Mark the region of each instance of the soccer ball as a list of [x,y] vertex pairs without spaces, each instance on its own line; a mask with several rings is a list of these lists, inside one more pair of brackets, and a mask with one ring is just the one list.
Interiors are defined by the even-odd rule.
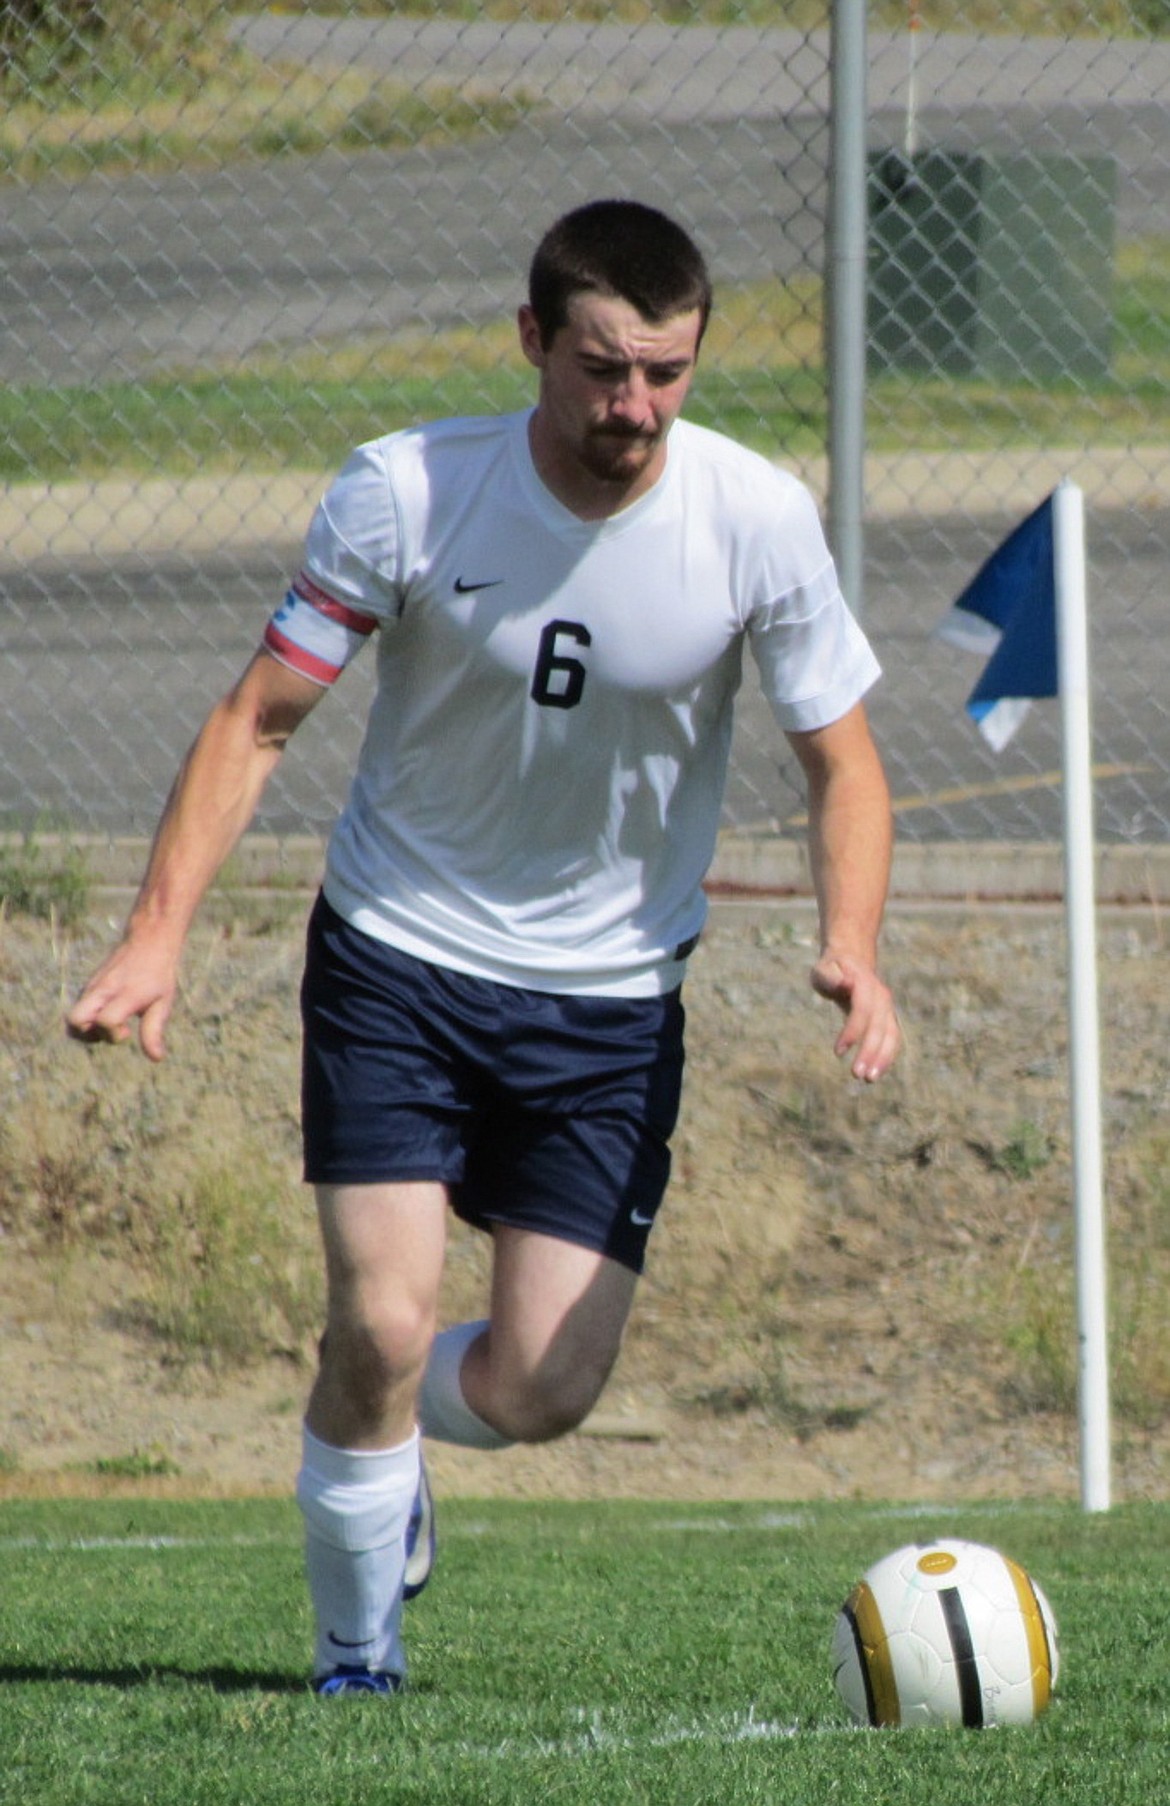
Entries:
[[837,1618],[833,1640],[834,1681],[840,1697],[856,1721],[873,1726],[921,1726],[945,1724],[980,1727],[1031,1723],[1048,1705],[1060,1671],[1056,1626],[1046,1595],[1020,1566],[995,1549],[968,1541],[947,1539],[898,1549],[873,1565],[851,1592]]

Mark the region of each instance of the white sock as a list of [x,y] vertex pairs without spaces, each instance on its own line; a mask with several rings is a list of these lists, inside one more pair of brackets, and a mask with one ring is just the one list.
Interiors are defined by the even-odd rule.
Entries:
[[420,1426],[425,1436],[461,1446],[483,1449],[500,1449],[512,1446],[512,1441],[487,1424],[468,1404],[463,1392],[460,1376],[464,1358],[468,1349],[489,1326],[485,1319],[456,1325],[435,1336],[419,1394],[418,1409]]
[[405,1676],[406,1662],[400,1639],[406,1528],[419,1483],[420,1461],[418,1432],[402,1445],[388,1450],[349,1451],[322,1442],[305,1427],[303,1434],[303,1459],[295,1493],[306,1524],[306,1573],[317,1622],[313,1673],[316,1678],[344,1664]]

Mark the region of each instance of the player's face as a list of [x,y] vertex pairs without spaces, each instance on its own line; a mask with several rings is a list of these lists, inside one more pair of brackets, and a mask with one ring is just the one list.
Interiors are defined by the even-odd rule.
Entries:
[[645,320],[633,305],[619,298],[583,292],[570,298],[567,321],[547,348],[541,345],[535,319],[527,305],[520,312],[521,343],[527,357],[540,370],[540,394],[532,431],[533,456],[543,478],[561,499],[582,512],[606,514],[626,505],[656,482],[665,463],[667,434],[683,406],[694,372],[701,323],[698,309],[656,323]]

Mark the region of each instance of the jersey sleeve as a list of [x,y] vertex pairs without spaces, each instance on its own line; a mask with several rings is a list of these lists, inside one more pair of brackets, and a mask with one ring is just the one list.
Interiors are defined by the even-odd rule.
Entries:
[[761,596],[748,621],[748,638],[760,675],[762,688],[782,729],[792,732],[811,731],[831,724],[859,702],[880,675],[880,666],[866,636],[844,600],[811,494],[795,483],[789,487],[782,535],[778,533],[774,552],[763,561]]
[[309,525],[302,568],[264,630],[263,647],[281,662],[321,685],[332,684],[378,626],[397,617],[399,606],[397,513],[380,441],[357,449],[324,496]]

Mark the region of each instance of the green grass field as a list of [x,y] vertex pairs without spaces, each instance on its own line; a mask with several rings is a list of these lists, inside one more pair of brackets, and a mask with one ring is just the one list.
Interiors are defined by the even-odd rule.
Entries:
[[[443,1512],[440,1564],[429,1592],[409,1610],[412,1692],[394,1701],[319,1702],[304,1685],[310,1622],[301,1578],[299,1521],[292,1506],[272,1501],[188,1503],[99,1501],[0,1504],[0,1680],[0,1799],[58,1806],[142,1802],[157,1806],[407,1803],[448,1806],[512,1802],[773,1802],[920,1806],[1150,1805],[1165,1796],[1170,1714],[1170,1586],[1165,1561],[1170,1515],[1165,1505],[1130,1506],[1091,1518],[1068,1506],[903,1510],[870,1506],[449,1503]],[[944,1532],[997,1544],[1028,1566],[1048,1591],[1060,1625],[1064,1671],[1055,1705],[1035,1727],[1009,1732],[853,1731],[832,1690],[828,1647],[837,1607],[860,1572],[887,1549]]]

